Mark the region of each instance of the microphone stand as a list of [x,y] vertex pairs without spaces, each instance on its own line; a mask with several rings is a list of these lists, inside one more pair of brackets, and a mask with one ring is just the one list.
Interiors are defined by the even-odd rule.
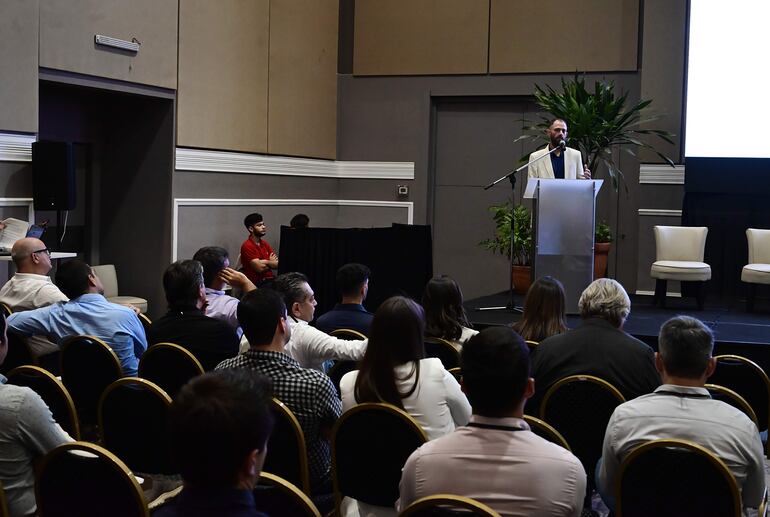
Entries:
[[[511,226],[510,253],[509,296],[509,300],[506,306],[502,306],[480,307],[475,310],[480,311],[505,310],[520,314],[523,314],[523,308],[515,305],[514,294],[514,283],[512,274],[514,251],[514,235],[515,231],[513,218],[512,217]],[[515,194],[516,174],[522,170],[539,161],[547,157],[557,150],[565,151],[566,143],[562,140],[560,144],[536,159],[523,165],[501,177],[484,187],[484,190],[488,190],[504,180],[509,178],[511,186],[511,193],[512,213],[515,206]]]

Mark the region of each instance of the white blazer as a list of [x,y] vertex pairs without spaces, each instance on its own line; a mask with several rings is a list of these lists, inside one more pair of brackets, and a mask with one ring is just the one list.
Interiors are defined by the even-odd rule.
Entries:
[[[544,158],[533,164],[532,162],[549,151],[548,146],[532,153],[529,158],[528,178],[537,178],[552,179],[555,177],[550,157]],[[580,151],[567,147],[564,152],[565,164],[565,179],[583,179],[583,168],[582,157]]]

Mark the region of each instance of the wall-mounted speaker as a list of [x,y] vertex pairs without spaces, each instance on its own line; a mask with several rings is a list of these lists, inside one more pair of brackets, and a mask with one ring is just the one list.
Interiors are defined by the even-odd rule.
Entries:
[[40,141],[32,143],[33,183],[34,210],[70,210],[76,207],[76,181],[74,156],[72,143],[47,141]]

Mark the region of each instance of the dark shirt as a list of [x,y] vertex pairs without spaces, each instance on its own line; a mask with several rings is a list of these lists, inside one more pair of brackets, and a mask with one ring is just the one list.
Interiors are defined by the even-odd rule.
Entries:
[[152,323],[148,336],[148,343],[153,344],[163,342],[169,342],[182,346],[193,354],[199,360],[206,371],[213,370],[221,361],[236,356],[239,351],[239,340],[233,328],[223,321],[205,316],[203,312],[197,309],[170,310],[166,315]]
[[532,355],[532,375],[535,380],[536,394],[528,401],[525,413],[539,416],[539,406],[543,396],[549,387],[564,377],[581,374],[597,376],[614,385],[627,400],[652,392],[660,385],[660,378],[654,364],[654,352],[649,346],[600,318],[589,318],[582,321],[578,327],[565,333],[547,338],[536,347]]
[[221,516],[234,517],[267,517],[265,513],[257,512],[253,495],[251,491],[232,488],[202,489],[194,489],[186,486],[178,496],[174,497],[152,512],[152,517],[217,517]]
[[274,395],[294,413],[304,433],[306,439],[311,488],[316,488],[327,482],[330,476],[331,460],[330,442],[323,436],[323,428],[332,426],[341,414],[341,402],[329,377],[317,370],[302,368],[297,361],[284,353],[280,352],[251,349],[245,353],[222,362],[216,369],[239,368],[253,370],[270,378],[273,383]]
[[366,310],[361,304],[344,304],[338,303],[335,307],[318,318],[315,327],[324,332],[329,333],[338,329],[352,329],[368,336],[372,320],[374,315]]
[[551,159],[552,166],[554,173],[554,178],[559,179],[565,179],[565,151],[563,150],[557,155],[555,152],[550,155]]

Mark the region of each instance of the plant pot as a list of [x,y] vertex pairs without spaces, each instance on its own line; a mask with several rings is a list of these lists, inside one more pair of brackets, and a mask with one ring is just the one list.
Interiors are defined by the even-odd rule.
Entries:
[[514,265],[512,268],[512,277],[514,285],[514,293],[522,295],[526,294],[532,282],[532,270],[531,266],[524,266]]
[[602,278],[606,277],[608,261],[608,255],[612,244],[608,242],[602,243],[594,243],[594,279]]

